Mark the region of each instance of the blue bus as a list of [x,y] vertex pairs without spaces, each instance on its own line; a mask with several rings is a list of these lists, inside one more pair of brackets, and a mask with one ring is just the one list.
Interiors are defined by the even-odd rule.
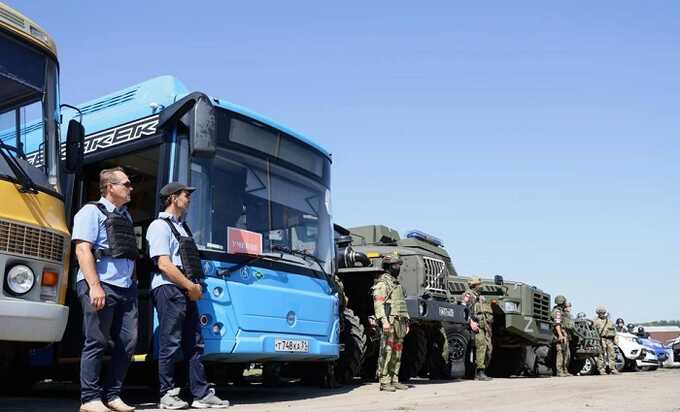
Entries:
[[[241,369],[249,363],[289,363],[312,362],[321,368],[292,368],[298,370],[332,370],[331,363],[339,357],[339,333],[338,296],[331,280],[334,252],[330,186],[331,154],[308,138],[268,118],[231,103],[198,92],[190,93],[175,77],[161,76],[80,105],[74,115],[81,118],[87,132],[84,143],[84,160],[81,173],[64,182],[65,193],[73,193],[67,206],[72,216],[85,202],[99,199],[98,174],[102,168],[122,166],[134,182],[134,190],[129,210],[134,220],[140,254],[135,273],[139,288],[139,341],[134,361],[149,363],[153,358],[154,313],[150,298],[151,260],[144,254],[146,229],[160,210],[158,191],[168,181],[178,181],[197,187],[187,219],[202,254],[204,268],[203,297],[198,303],[205,344],[205,358],[214,370]],[[72,284],[67,296],[71,309],[65,337],[50,355],[36,353],[33,360],[36,367],[53,365],[55,357],[61,370],[76,369],[82,344],[81,311]]]

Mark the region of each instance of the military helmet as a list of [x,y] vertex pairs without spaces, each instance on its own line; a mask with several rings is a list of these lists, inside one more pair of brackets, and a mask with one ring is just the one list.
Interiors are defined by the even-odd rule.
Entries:
[[403,264],[403,260],[396,254],[388,254],[390,255],[385,255],[382,260],[383,267],[384,266],[395,264]]
[[562,295],[557,295],[554,300],[555,304],[558,305],[562,305],[566,304],[566,297]]
[[602,305],[598,305],[600,306],[597,306],[596,311],[597,314],[607,313],[607,309]]
[[480,285],[482,282],[480,277],[473,277],[469,279],[468,280],[467,282],[469,286]]

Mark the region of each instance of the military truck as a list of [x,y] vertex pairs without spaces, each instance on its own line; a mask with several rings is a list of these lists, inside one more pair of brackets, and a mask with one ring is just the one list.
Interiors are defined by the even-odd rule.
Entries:
[[[399,280],[405,291],[408,310],[411,318],[410,330],[405,338],[399,379],[405,381],[416,376],[428,376],[432,378],[445,378],[449,376],[451,354],[443,328],[443,322],[464,327],[468,321],[468,309],[452,298],[447,287],[447,278],[456,274],[448,254],[439,240],[422,232],[414,231],[401,238],[397,231],[382,225],[363,226],[346,229],[335,224],[337,267],[335,274],[342,286],[344,297],[341,301],[341,353],[336,369],[336,379],[346,381],[357,375],[374,380],[379,352],[379,330],[373,318],[373,307],[372,288],[374,282],[382,273],[382,258],[389,254],[397,254],[403,259]],[[361,336],[362,328],[365,338]]]

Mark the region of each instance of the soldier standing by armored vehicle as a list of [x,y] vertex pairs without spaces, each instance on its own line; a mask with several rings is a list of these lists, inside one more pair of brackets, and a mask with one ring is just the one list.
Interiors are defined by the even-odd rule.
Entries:
[[571,313],[572,307],[571,302],[566,302],[563,313],[563,324],[565,333],[567,338],[566,353],[566,364],[567,368],[571,364],[572,358],[571,348],[572,340],[572,336],[574,332],[575,328],[575,323]]
[[468,284],[469,288],[464,295],[463,301],[467,304],[470,309],[472,316],[470,326],[475,336],[474,340],[475,344],[475,367],[476,365],[475,379],[483,381],[492,380],[486,374],[486,368],[491,357],[492,347],[492,330],[493,314],[490,307],[486,302],[480,291],[481,281],[480,277],[473,277],[468,280]]
[[598,370],[601,375],[605,375],[607,364],[609,367],[610,373],[616,375],[619,373],[615,366],[615,358],[614,339],[616,335],[616,331],[614,323],[608,318],[608,314],[606,308],[603,306],[597,306],[596,311],[597,316],[593,321],[594,326],[599,334],[601,341],[602,351],[598,357]]
[[388,255],[383,258],[383,267],[385,271],[376,282],[373,288],[374,311],[376,320],[382,328],[380,352],[378,363],[378,373],[381,391],[393,392],[397,390],[407,390],[408,386],[399,382],[398,377],[400,367],[403,341],[409,330],[409,317],[406,305],[404,291],[398,280],[402,260],[397,255]]
[[556,373],[558,377],[563,377],[570,376],[567,369],[568,363],[568,341],[566,329],[564,323],[565,314],[564,313],[564,309],[567,302],[565,297],[562,295],[555,296],[555,306],[553,307],[551,316],[553,323],[553,328],[555,340],[555,361]]

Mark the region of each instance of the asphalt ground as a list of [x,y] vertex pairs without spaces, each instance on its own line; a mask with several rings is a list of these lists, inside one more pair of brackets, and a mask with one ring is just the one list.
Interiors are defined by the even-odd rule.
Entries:
[[[521,378],[495,379],[491,382],[414,380],[408,390],[394,393],[380,392],[376,383],[361,384],[330,390],[288,382],[273,387],[257,383],[238,387],[228,386],[217,388],[218,395],[231,401],[233,405],[229,411],[425,411],[664,411],[680,411],[680,369],[662,369],[652,372],[637,372],[625,373],[620,376],[581,376],[565,378]],[[31,398],[0,398],[0,412],[78,411],[78,386],[73,384],[42,383],[35,386]],[[146,387],[126,388],[123,398],[140,410],[157,412],[157,396]]]

